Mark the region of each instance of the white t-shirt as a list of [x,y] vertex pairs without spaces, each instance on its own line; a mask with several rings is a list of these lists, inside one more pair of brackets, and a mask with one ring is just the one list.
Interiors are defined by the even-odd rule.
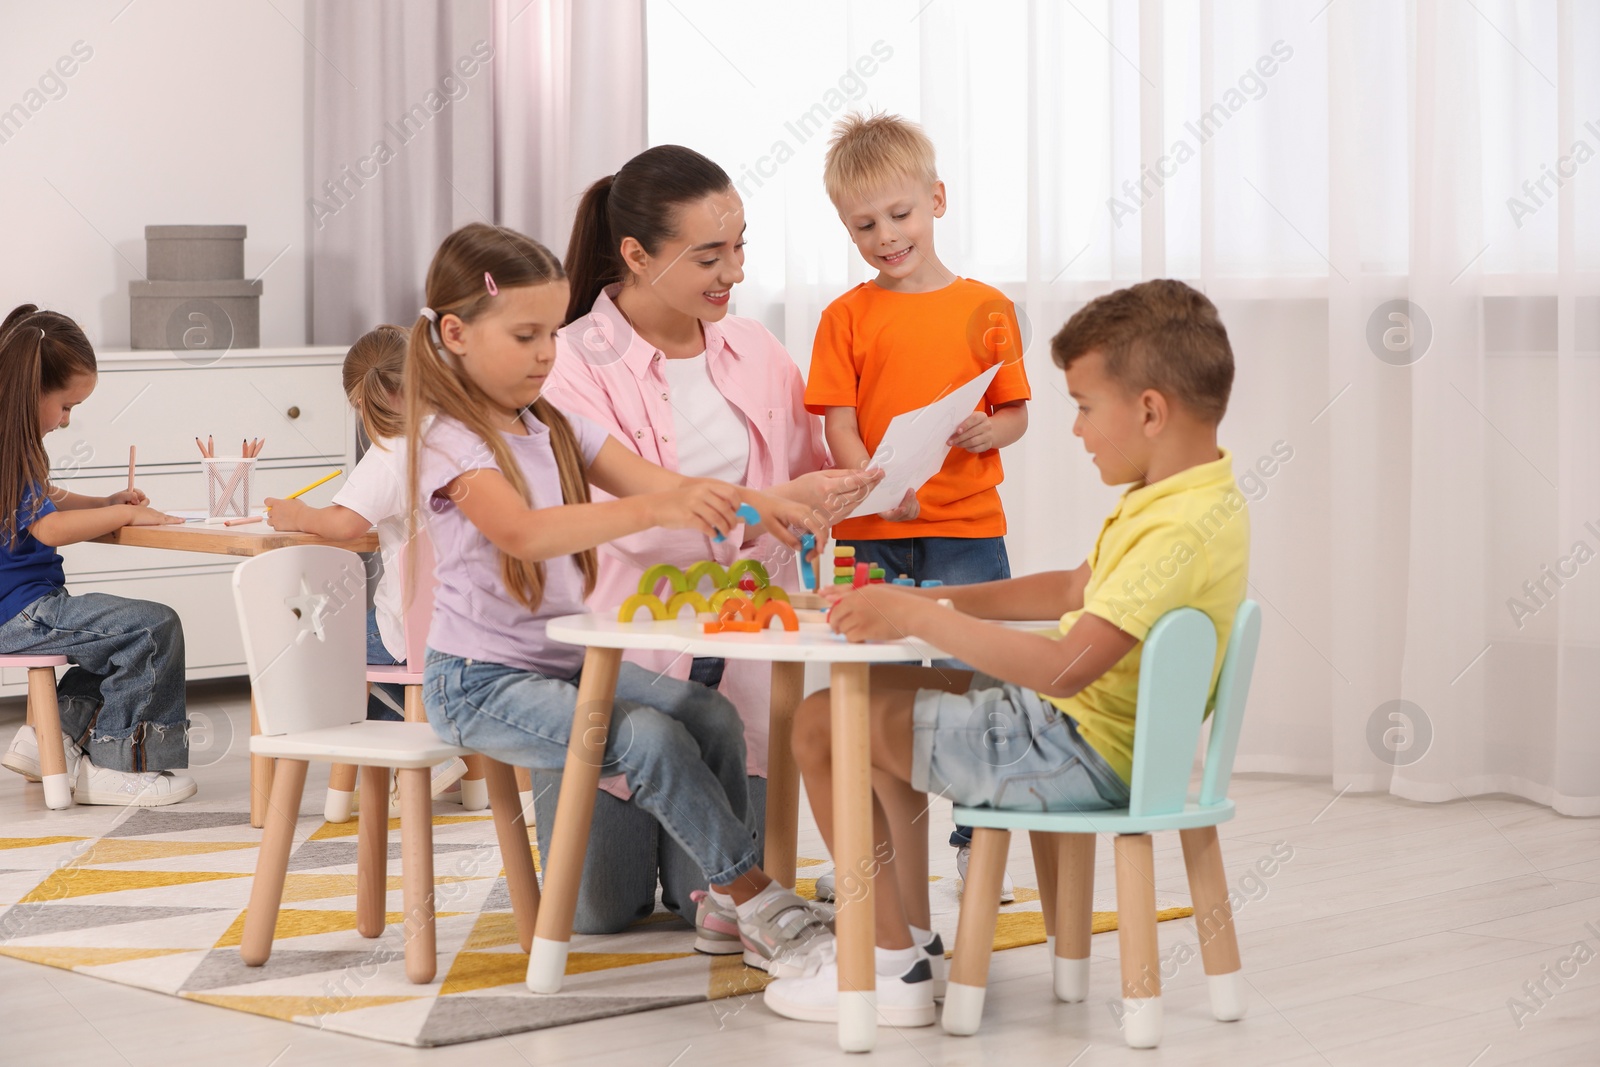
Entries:
[[374,595],[376,621],[385,647],[397,661],[403,661],[405,654],[403,614],[403,568],[397,565],[397,554],[406,540],[407,480],[406,440],[402,438],[376,442],[366,451],[331,502],[355,512],[376,526],[384,568]]
[[678,471],[686,476],[716,478],[736,484],[744,484],[749,460],[749,435],[744,417],[719,391],[710,376],[705,353],[688,358],[665,359],[662,364],[667,381],[677,429]]

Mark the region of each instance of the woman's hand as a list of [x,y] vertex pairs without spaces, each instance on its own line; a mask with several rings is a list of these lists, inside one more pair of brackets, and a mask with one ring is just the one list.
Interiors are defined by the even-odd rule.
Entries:
[[769,492],[803,504],[813,512],[823,524],[829,526],[855,509],[884,476],[884,472],[876,467],[863,470],[833,469],[813,472],[795,479],[785,485],[772,488]]
[[696,530],[709,537],[727,533],[741,522],[735,514],[741,502],[739,489],[733,485],[713,479],[687,479],[680,488],[646,495],[645,499],[651,525],[662,528]]
[[893,509],[879,513],[879,517],[890,522],[904,522],[916,519],[920,512],[920,505],[917,499],[915,489],[908,490],[900,505]]
[[126,525],[133,526],[148,526],[174,524],[181,524],[185,521],[180,517],[168,515],[145,505],[128,505],[131,509],[131,516]]
[[267,509],[266,521],[273,529],[284,532],[296,532],[305,530],[303,522],[307,512],[311,510],[309,506],[298,499],[267,498],[264,502]]
[[136,488],[130,488],[112,494],[105,499],[108,506],[127,504],[138,506],[147,506],[149,502],[146,494]]

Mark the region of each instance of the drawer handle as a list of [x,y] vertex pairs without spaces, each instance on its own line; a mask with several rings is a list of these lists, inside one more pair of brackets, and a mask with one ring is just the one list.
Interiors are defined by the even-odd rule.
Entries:
[[298,406],[292,406],[287,409],[286,415],[290,420],[298,419],[300,415],[300,410]]

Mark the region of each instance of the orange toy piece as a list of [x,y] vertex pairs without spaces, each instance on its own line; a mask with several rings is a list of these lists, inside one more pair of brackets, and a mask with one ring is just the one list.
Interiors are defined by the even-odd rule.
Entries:
[[710,634],[733,632],[760,632],[764,627],[761,622],[736,618],[726,618],[713,622],[708,621],[703,624],[703,633]]
[[797,617],[792,607],[787,603],[777,600],[769,600],[758,610],[756,622],[759,629],[765,629],[775,617],[781,621],[783,630],[791,632],[798,632],[799,626]]
[[742,619],[746,621],[755,621],[757,617],[754,605],[747,599],[737,596],[731,596],[722,601],[719,610],[720,620],[724,622],[735,619]]

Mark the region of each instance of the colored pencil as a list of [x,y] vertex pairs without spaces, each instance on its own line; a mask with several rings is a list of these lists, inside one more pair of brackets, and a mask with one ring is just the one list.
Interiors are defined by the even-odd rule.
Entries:
[[312,483],[289,495],[286,499],[294,499],[342,474],[342,469],[335,469],[334,471]]
[[226,520],[221,524],[228,527],[264,521],[262,516],[256,515]]
[[136,446],[130,445],[128,472],[128,489],[130,492],[134,489],[135,477],[135,468]]

